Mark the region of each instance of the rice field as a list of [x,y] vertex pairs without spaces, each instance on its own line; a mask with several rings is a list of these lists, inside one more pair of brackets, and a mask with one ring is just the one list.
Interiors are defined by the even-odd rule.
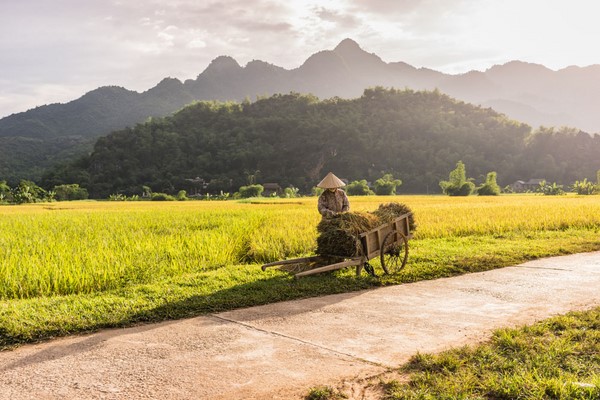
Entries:
[[[33,298],[47,296],[96,293],[138,284],[151,283],[182,275],[300,256],[313,253],[316,247],[317,225],[320,220],[314,197],[297,199],[263,199],[254,201],[124,202],[69,202],[0,207],[0,300]],[[571,230],[600,231],[600,198],[596,196],[561,196],[508,195],[495,197],[399,196],[350,197],[352,211],[372,211],[381,203],[396,201],[408,205],[414,212],[417,225],[414,250],[418,259],[419,244],[442,238],[489,237],[500,239],[514,236],[525,237],[538,233]]]

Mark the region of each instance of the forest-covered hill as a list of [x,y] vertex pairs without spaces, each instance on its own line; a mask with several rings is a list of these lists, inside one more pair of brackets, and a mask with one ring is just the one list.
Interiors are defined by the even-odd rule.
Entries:
[[543,66],[516,61],[493,67],[483,72],[475,71],[458,75],[451,75],[424,68],[416,68],[403,62],[386,62],[376,55],[365,51],[354,41],[346,39],[332,50],[324,50],[312,55],[299,67],[289,70],[256,59],[241,67],[233,57],[225,56],[216,57],[196,78],[183,81],[167,77],[154,87],[141,93],[114,86],[98,88],[69,103],[47,105],[0,119],[0,179],[17,180],[21,178],[39,179],[41,171],[59,161],[68,160],[71,154],[89,151],[96,138],[154,117],[166,116],[195,100],[227,100],[242,101],[246,98],[253,100],[258,96],[292,92],[313,94],[322,99],[334,97],[355,98],[360,96],[365,88],[378,86],[424,90],[438,89],[454,98],[488,107],[533,126],[573,126],[591,133],[600,131],[600,114],[596,109],[600,101],[600,66],[574,67],[553,71]]
[[360,98],[319,100],[315,96],[295,94],[277,95],[252,102],[233,103],[197,102],[166,118],[159,118],[111,134],[98,140],[92,153],[70,164],[59,167],[46,174],[42,183],[47,189],[62,183],[77,183],[87,188],[93,197],[105,197],[112,193],[141,194],[143,184],[158,192],[194,191],[191,179],[199,177],[208,182],[210,191],[235,191],[251,177],[259,183],[274,182],[284,187],[290,185],[307,192],[329,171],[349,180],[366,179],[372,181],[389,172],[403,180],[400,193],[439,192],[439,181],[446,178],[459,159],[466,164],[468,176],[481,182],[489,171],[497,171],[499,185],[504,186],[518,179],[540,178],[567,184],[586,177],[594,181],[600,165],[600,137],[572,129],[532,131],[528,125],[511,120],[494,111],[458,101],[438,91],[433,92],[374,88],[366,90]]

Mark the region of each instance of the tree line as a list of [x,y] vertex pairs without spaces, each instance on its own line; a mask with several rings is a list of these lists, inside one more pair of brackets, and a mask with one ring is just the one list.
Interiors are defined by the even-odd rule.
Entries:
[[[188,194],[235,193],[240,187],[254,183],[276,183],[283,188],[292,187],[306,194],[329,170],[351,182],[364,180],[373,186],[387,175],[400,179],[402,193],[438,193],[442,191],[439,182],[447,178],[449,171],[460,159],[466,164],[479,185],[487,181],[489,171],[496,171],[499,185],[504,187],[518,179],[540,178],[565,185],[584,179],[593,180],[600,165],[600,138],[572,128],[541,128],[534,131],[530,126],[511,120],[489,108],[483,108],[455,100],[439,92],[370,88],[360,98],[320,100],[313,96],[293,93],[261,98],[254,102],[196,102],[169,117],[153,119],[98,139],[92,152],[69,163],[57,166],[44,173],[40,184],[46,191],[60,185],[75,184],[86,189],[92,198],[105,198],[112,194],[141,195],[145,185],[153,191],[174,195],[184,189]],[[382,188],[391,183],[381,182],[377,187]]]
[[[83,200],[88,198],[88,191],[77,184],[65,184],[56,186],[51,190],[47,191],[28,180],[21,180],[18,186],[12,188],[4,181],[0,181],[0,204],[15,204],[58,201]],[[487,174],[485,182],[478,186],[473,183],[474,178],[467,178],[465,164],[460,160],[449,174],[449,180],[440,180],[439,185],[444,193],[450,196],[468,196],[472,194],[483,196],[495,196],[503,192],[513,193],[509,185],[503,189],[498,185],[496,172],[492,171]],[[385,174],[371,185],[365,179],[353,181],[343,188],[349,196],[388,195],[395,195],[398,188],[402,185],[402,180],[394,178],[392,174]],[[108,200],[115,201],[138,201],[142,200],[161,201],[182,201],[191,199],[185,190],[180,190],[176,196],[164,193],[155,193],[147,186],[143,186],[143,194],[127,196],[121,193],[115,193],[108,196]],[[198,200],[221,200],[257,197],[262,197],[266,187],[260,184],[253,183],[240,187],[236,193],[222,192],[217,195],[206,194],[192,197]],[[600,170],[597,170],[596,182],[586,180],[577,181],[571,186],[571,190],[580,195],[600,194]],[[543,179],[533,192],[549,195],[564,195],[566,190],[555,182],[550,184]],[[297,188],[291,186],[270,193],[270,197],[294,198],[302,196]],[[310,191],[310,196],[318,196],[325,190],[315,186]]]

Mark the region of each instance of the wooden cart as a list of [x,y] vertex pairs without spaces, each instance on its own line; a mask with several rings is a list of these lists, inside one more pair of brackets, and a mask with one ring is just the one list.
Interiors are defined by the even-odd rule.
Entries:
[[360,255],[352,257],[330,256],[323,255],[278,261],[262,265],[263,272],[269,267],[316,262],[325,265],[294,274],[298,277],[355,266],[358,277],[363,269],[372,275],[376,276],[375,270],[368,260],[378,257],[384,273],[389,274],[399,270],[405,266],[408,255],[408,241],[412,236],[409,227],[409,212],[396,218],[391,222],[380,226],[367,232],[361,233],[356,239]]

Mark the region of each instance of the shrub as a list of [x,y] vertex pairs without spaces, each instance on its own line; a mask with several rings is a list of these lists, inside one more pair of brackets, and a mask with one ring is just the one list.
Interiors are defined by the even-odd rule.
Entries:
[[496,172],[489,172],[486,178],[486,182],[480,186],[477,190],[478,195],[483,196],[488,196],[499,195],[501,190],[499,186],[496,181]]
[[6,181],[2,180],[1,182],[0,180],[0,203],[8,202],[12,200],[12,196],[11,189],[8,185]]
[[183,201],[188,200],[187,193],[185,190],[180,190],[177,195],[176,198],[178,201]]
[[113,194],[109,195],[108,200],[111,201],[126,201],[127,199],[128,198],[124,195],[119,193],[120,194]]
[[173,201],[177,200],[173,196],[163,193],[152,193],[151,198],[152,201]]
[[142,187],[142,197],[146,198],[150,198],[152,193],[151,187],[144,185]]
[[466,171],[465,166],[460,160],[456,165],[455,170],[451,171],[449,177],[449,181],[442,181],[439,183],[444,193],[450,196],[467,196],[474,192],[475,186],[471,181],[466,179]]
[[[206,195],[198,197],[199,200],[216,200],[223,201],[229,199],[232,195],[228,192],[226,192],[220,191],[220,193],[216,195],[212,195],[208,193]],[[240,198],[239,193],[236,192],[233,197],[238,199]]]
[[294,198],[299,197],[299,189],[294,187],[288,187],[284,189],[282,198],[283,197],[286,198]]
[[18,204],[27,203],[31,203],[49,200],[51,200],[47,198],[47,192],[33,182],[28,180],[21,180],[18,186],[12,190],[12,196],[13,202]]
[[515,193],[515,192],[512,186],[510,185],[506,185],[503,189],[502,187],[502,192],[505,193]]
[[324,189],[319,187],[318,187],[314,186],[316,187],[312,187],[311,191],[311,195],[314,196],[320,196],[324,191]]
[[374,193],[375,192],[371,191],[366,180],[361,180],[359,181],[354,181],[347,185],[346,187],[346,191],[348,195],[373,195]]
[[541,181],[540,184],[539,192],[545,195],[561,195],[565,194],[564,190],[562,185],[559,185],[555,182],[551,184],[549,184],[545,181]]
[[381,178],[376,180],[374,184],[375,194],[380,195],[396,195],[396,188],[402,184],[402,181],[398,179],[394,179],[393,174],[386,174]]
[[140,201],[141,199],[139,195],[133,195],[129,197],[123,194],[119,193],[117,194],[110,194],[108,200],[111,201]]
[[89,195],[87,189],[81,187],[77,184],[62,184],[54,187],[53,192],[54,190],[56,200],[61,201],[83,200],[88,199]]
[[203,200],[211,201],[215,200],[222,201],[229,199],[230,197],[237,198],[237,199],[241,198],[238,192],[236,192],[233,197],[229,192],[226,192],[220,191],[220,193],[211,195],[212,194],[208,193],[204,195],[199,195],[196,199]]
[[471,195],[474,191],[475,187],[474,183],[470,182],[465,182],[456,192],[448,194],[451,196],[467,196]]
[[258,184],[254,184],[252,185],[244,186],[240,187],[239,192],[239,193],[242,198],[259,197],[260,197],[263,191],[264,191],[264,187],[262,185]]
[[599,193],[600,189],[600,186],[596,185],[595,185],[591,182],[587,181],[586,177],[583,181],[576,181],[573,185],[573,191],[580,195],[589,195]]

